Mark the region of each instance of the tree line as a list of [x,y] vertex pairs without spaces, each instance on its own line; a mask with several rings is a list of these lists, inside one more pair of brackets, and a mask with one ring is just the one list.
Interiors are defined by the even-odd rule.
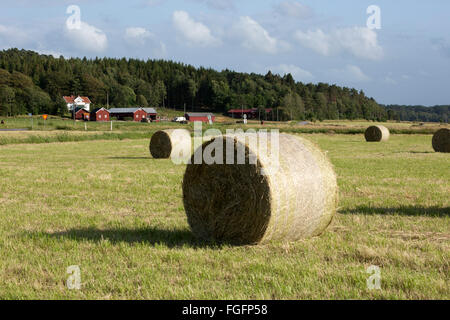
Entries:
[[441,122],[448,123],[449,119],[450,109],[450,105],[443,105],[430,107],[420,106],[391,105],[385,106],[389,116],[394,120],[405,121],[437,122]]
[[296,82],[290,73],[282,76],[269,72],[265,75],[242,73],[229,70],[217,71],[210,68],[198,68],[174,61],[106,58],[98,58],[92,59],[55,57],[25,50],[9,49],[0,52],[0,115],[12,116],[28,113],[39,114],[44,113],[64,115],[67,111],[62,95],[88,96],[95,107],[167,107],[190,111],[205,111],[224,113],[233,108],[272,108],[281,120],[367,119],[381,121],[398,118],[397,110],[386,108],[356,89],[321,83],[316,84]]

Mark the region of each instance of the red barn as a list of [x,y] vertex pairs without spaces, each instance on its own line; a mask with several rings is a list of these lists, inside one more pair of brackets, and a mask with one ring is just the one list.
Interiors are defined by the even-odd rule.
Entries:
[[110,121],[110,113],[107,109],[103,108],[99,108],[94,110],[91,112],[90,120],[93,121]]
[[75,119],[78,120],[83,120],[88,121],[90,117],[90,116],[89,112],[82,108],[76,108],[75,111]]
[[142,121],[142,120],[147,118],[147,112],[143,109],[141,108],[137,110],[133,113],[133,119],[138,122]]
[[204,122],[208,123],[210,118],[213,123],[215,121],[215,117],[214,114],[210,113],[186,113],[185,116],[186,120],[193,122],[197,121]]

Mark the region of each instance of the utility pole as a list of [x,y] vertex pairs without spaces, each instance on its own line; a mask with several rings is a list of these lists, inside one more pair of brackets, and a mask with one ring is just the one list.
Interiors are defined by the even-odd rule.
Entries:
[[184,103],[184,117],[186,113],[186,103]]

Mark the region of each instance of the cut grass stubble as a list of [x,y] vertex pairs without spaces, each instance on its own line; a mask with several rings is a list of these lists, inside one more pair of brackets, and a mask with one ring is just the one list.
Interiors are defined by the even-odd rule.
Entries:
[[[148,156],[149,136],[134,140],[85,141],[81,142],[0,146],[0,297],[7,299],[39,298],[108,299],[377,299],[449,299],[449,240],[450,220],[448,154],[433,152],[430,135],[394,135],[384,144],[367,144],[362,135],[331,135],[316,134],[307,136],[326,151],[337,173],[340,196],[339,210],[332,223],[321,236],[295,242],[277,241],[262,245],[239,247],[201,243],[190,232],[183,206],[181,185],[185,166],[174,166],[170,160],[154,160]],[[67,290],[67,266],[80,265],[82,290]],[[381,269],[381,290],[368,290],[366,268],[375,264]]]

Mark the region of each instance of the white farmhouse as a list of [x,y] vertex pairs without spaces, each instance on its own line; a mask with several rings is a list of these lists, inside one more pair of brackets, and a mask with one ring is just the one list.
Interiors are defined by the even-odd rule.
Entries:
[[78,96],[79,97],[71,96],[64,96],[63,98],[67,104],[67,107],[69,111],[73,111],[75,109],[79,108],[83,109],[87,111],[90,111],[90,106],[91,102],[89,98],[88,97],[84,97]]

